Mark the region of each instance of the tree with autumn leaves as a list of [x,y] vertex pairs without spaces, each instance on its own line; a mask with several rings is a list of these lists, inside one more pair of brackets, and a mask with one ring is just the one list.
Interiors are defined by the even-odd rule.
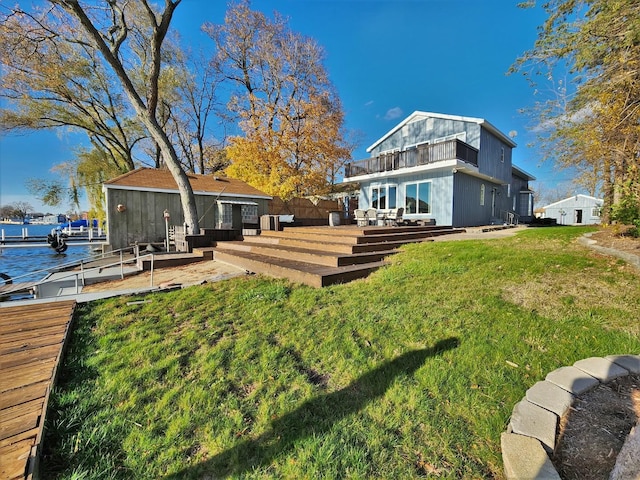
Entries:
[[[231,163],[225,172],[270,193],[287,197],[327,191],[353,148],[345,142],[342,107],[322,65],[322,49],[311,40],[289,30],[285,20],[276,14],[273,21],[250,9],[249,1],[231,5],[224,25],[206,27],[217,49],[212,61],[193,61],[169,32],[170,21],[181,0],[166,0],[160,8],[145,0],[89,3],[72,0],[49,0],[43,9],[26,12],[19,7],[4,9],[0,34],[0,59],[4,67],[0,94],[8,103],[0,112],[0,126],[4,130],[68,129],[86,132],[93,148],[77,150],[75,159],[55,168],[71,178],[70,198],[77,200],[79,186],[88,185],[92,203],[100,214],[100,190],[92,187],[111,177],[130,170],[142,163],[170,169],[179,186],[186,221],[194,230],[198,229],[197,213],[185,172],[218,172]],[[226,150],[223,139],[207,138],[206,124],[214,112],[228,127],[230,120],[240,126],[244,134],[232,137]],[[41,198],[58,203],[65,195],[61,184],[34,180],[29,188]],[[214,110],[220,105],[216,88],[223,82],[233,91],[225,113]],[[240,72],[234,66],[236,61],[246,61],[253,66]],[[245,49],[240,56],[232,51],[238,46]],[[238,82],[237,74],[246,75],[245,81]]]
[[[535,47],[520,58],[513,69],[525,74],[534,86],[539,99],[533,111],[536,117],[540,144],[547,158],[553,159],[561,166],[575,168],[579,174],[578,181],[590,191],[602,190],[605,201],[604,221],[640,222],[640,3],[636,0],[550,0],[543,5],[549,17],[540,28]],[[528,2],[524,7],[531,7],[535,2]],[[553,87],[544,90],[545,84]]]
[[243,134],[232,137],[226,151],[231,164],[226,170],[228,175],[243,180],[267,193],[287,199],[291,197],[325,193],[329,191],[340,169],[349,158],[354,147],[346,140],[347,134],[344,129],[344,115],[340,101],[323,65],[323,50],[314,40],[289,30],[285,19],[276,13],[272,21],[262,13],[251,9],[247,0],[230,7],[222,25],[206,24],[204,28],[216,45],[216,54],[212,62],[223,80],[232,86],[233,90],[228,106],[229,113],[237,119]]

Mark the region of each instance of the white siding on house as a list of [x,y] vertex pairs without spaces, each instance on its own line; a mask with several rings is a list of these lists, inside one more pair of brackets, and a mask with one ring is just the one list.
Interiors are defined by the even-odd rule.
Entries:
[[585,195],[579,194],[542,207],[544,211],[543,218],[550,218],[555,219],[558,225],[577,225],[600,224],[600,213],[604,200]]

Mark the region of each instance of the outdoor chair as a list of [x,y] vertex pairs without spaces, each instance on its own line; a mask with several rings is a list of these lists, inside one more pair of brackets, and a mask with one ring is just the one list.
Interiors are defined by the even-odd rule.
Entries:
[[357,226],[366,226],[368,225],[367,212],[364,210],[360,209],[356,209],[355,211],[354,209],[354,215],[356,222]]
[[376,225],[378,224],[377,215],[377,210],[373,208],[371,208],[367,210],[368,224],[371,225]]
[[392,225],[397,226],[403,221],[403,218],[404,208],[400,207],[402,208],[394,209],[390,210],[386,217],[388,224]]

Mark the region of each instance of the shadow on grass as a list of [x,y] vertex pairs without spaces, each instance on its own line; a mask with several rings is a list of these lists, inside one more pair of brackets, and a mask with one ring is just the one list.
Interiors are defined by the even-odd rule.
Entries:
[[199,478],[204,474],[213,474],[214,478],[240,474],[261,466],[269,465],[275,457],[292,449],[297,441],[310,436],[322,434],[330,430],[334,423],[347,416],[358,412],[370,402],[383,395],[397,376],[410,375],[420,368],[428,357],[433,357],[458,346],[459,342],[457,338],[448,338],[437,343],[431,348],[412,351],[384,364],[361,377],[346,387],[338,391],[320,396],[306,402],[297,409],[273,421],[271,429],[255,439],[244,441],[206,461],[180,471],[167,477],[168,479]]
[[40,459],[40,478],[50,478],[59,475],[76,467],[80,456],[72,454],[68,444],[81,430],[83,422],[87,414],[87,406],[83,400],[91,397],[85,390],[90,389],[98,375],[97,369],[87,365],[86,359],[93,355],[96,349],[95,338],[92,332],[95,322],[88,318],[85,306],[79,306],[75,311],[67,344],[62,356],[59,373],[49,399],[45,420],[44,437]]

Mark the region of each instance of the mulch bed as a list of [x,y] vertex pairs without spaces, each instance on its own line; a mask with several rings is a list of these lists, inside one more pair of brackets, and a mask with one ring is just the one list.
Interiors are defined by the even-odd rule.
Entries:
[[592,480],[607,479],[615,464],[617,456],[630,430],[637,422],[640,417],[640,375],[629,375],[599,386],[577,397],[568,413],[561,419],[559,436],[556,449],[551,459],[561,478],[565,480]]

